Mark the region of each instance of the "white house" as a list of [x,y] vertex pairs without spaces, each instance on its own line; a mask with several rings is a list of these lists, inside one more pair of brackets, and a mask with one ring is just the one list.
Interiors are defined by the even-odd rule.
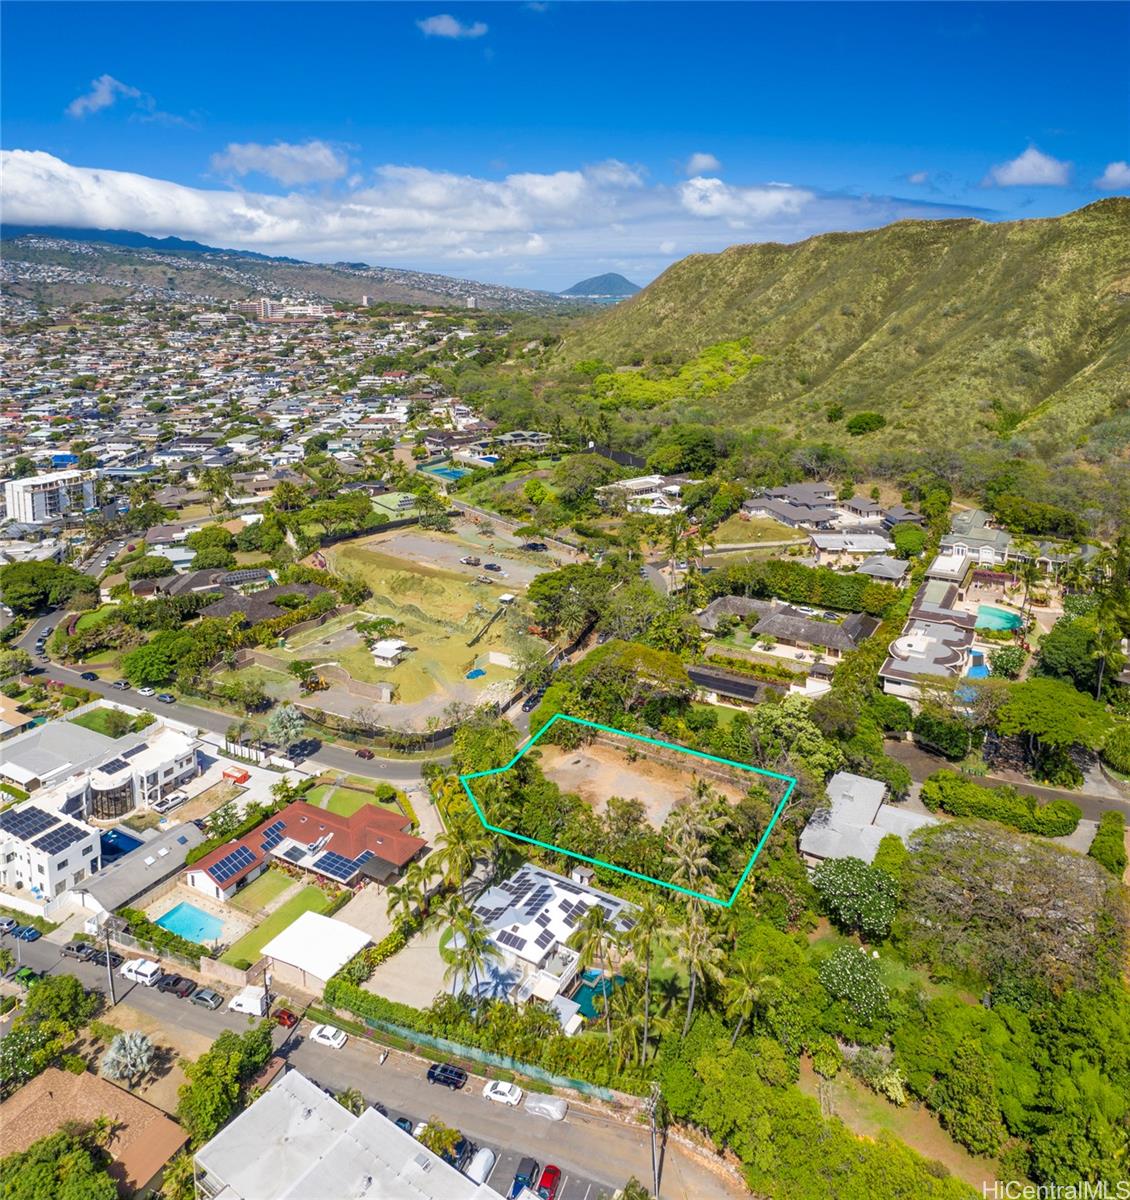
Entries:
[[800,836],[799,848],[807,864],[813,866],[828,858],[856,857],[868,863],[872,861],[883,837],[893,833],[906,842],[913,830],[938,823],[933,817],[904,810],[886,803],[886,785],[879,781],[846,772],[838,772],[826,783],[829,805],[816,808]]
[[97,830],[74,818],[66,818],[31,802],[0,812],[0,884],[19,910],[39,913],[51,911],[56,900],[98,870],[100,862],[100,842]]
[[66,470],[5,481],[4,488],[7,518],[26,524],[42,524],[70,512],[82,512],[95,506],[95,492],[93,480],[84,472],[77,470]]
[[375,665],[384,668],[391,668],[396,666],[403,658],[409,648],[407,642],[401,639],[391,638],[379,639],[372,645],[372,653]]

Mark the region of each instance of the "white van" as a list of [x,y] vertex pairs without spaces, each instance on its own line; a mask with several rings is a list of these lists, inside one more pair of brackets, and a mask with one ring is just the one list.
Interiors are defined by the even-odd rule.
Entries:
[[468,1164],[464,1167],[463,1172],[472,1182],[482,1185],[486,1184],[493,1170],[496,1161],[496,1157],[493,1151],[485,1146],[476,1151]]
[[121,968],[120,974],[126,978],[149,987],[154,987],[163,974],[161,966],[155,961],[143,959],[133,959],[127,961]]
[[265,990],[262,986],[248,986],[234,996],[228,1003],[228,1011],[248,1014],[254,1016],[265,1016],[267,1009],[267,998]]

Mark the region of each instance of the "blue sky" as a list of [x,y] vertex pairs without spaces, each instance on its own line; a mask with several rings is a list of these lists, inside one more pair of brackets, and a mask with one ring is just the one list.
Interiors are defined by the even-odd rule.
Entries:
[[832,229],[867,228],[905,217],[979,216],[990,220],[1056,215],[1130,186],[1130,5],[1109,3],[908,4],[631,4],[43,3],[14,0],[4,6],[2,110],[5,221],[121,227],[327,261],[349,259],[557,289],[598,271],[618,270],[642,283],[685,254],[758,239],[789,241]]

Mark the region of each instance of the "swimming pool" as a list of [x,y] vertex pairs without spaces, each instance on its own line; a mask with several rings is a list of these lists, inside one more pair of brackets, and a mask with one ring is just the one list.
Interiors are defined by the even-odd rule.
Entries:
[[596,1019],[602,1010],[598,1010],[595,1002],[597,997],[608,996],[614,988],[623,983],[623,976],[616,976],[611,980],[605,978],[600,970],[589,969],[581,976],[584,981],[572,998],[577,1005],[582,1015],[589,1019]]
[[188,940],[200,944],[219,941],[223,931],[223,921],[188,902],[181,902],[158,919],[155,923],[175,934]]
[[972,679],[980,679],[988,677],[990,673],[990,668],[986,665],[984,655],[979,651],[971,651],[970,658],[970,665],[966,673],[966,677]]
[[975,628],[1001,631],[1020,629],[1024,623],[1018,614],[992,606],[983,604],[978,606],[977,617],[975,624]]
[[135,850],[142,845],[142,841],[116,828],[101,832],[100,837],[100,854],[103,864],[110,863]]

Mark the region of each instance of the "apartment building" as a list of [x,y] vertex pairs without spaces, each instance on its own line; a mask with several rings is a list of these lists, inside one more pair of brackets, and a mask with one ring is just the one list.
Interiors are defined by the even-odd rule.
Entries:
[[95,490],[93,480],[79,470],[65,470],[7,481],[3,484],[7,517],[11,520],[30,525],[47,523],[67,513],[80,513],[95,506]]

